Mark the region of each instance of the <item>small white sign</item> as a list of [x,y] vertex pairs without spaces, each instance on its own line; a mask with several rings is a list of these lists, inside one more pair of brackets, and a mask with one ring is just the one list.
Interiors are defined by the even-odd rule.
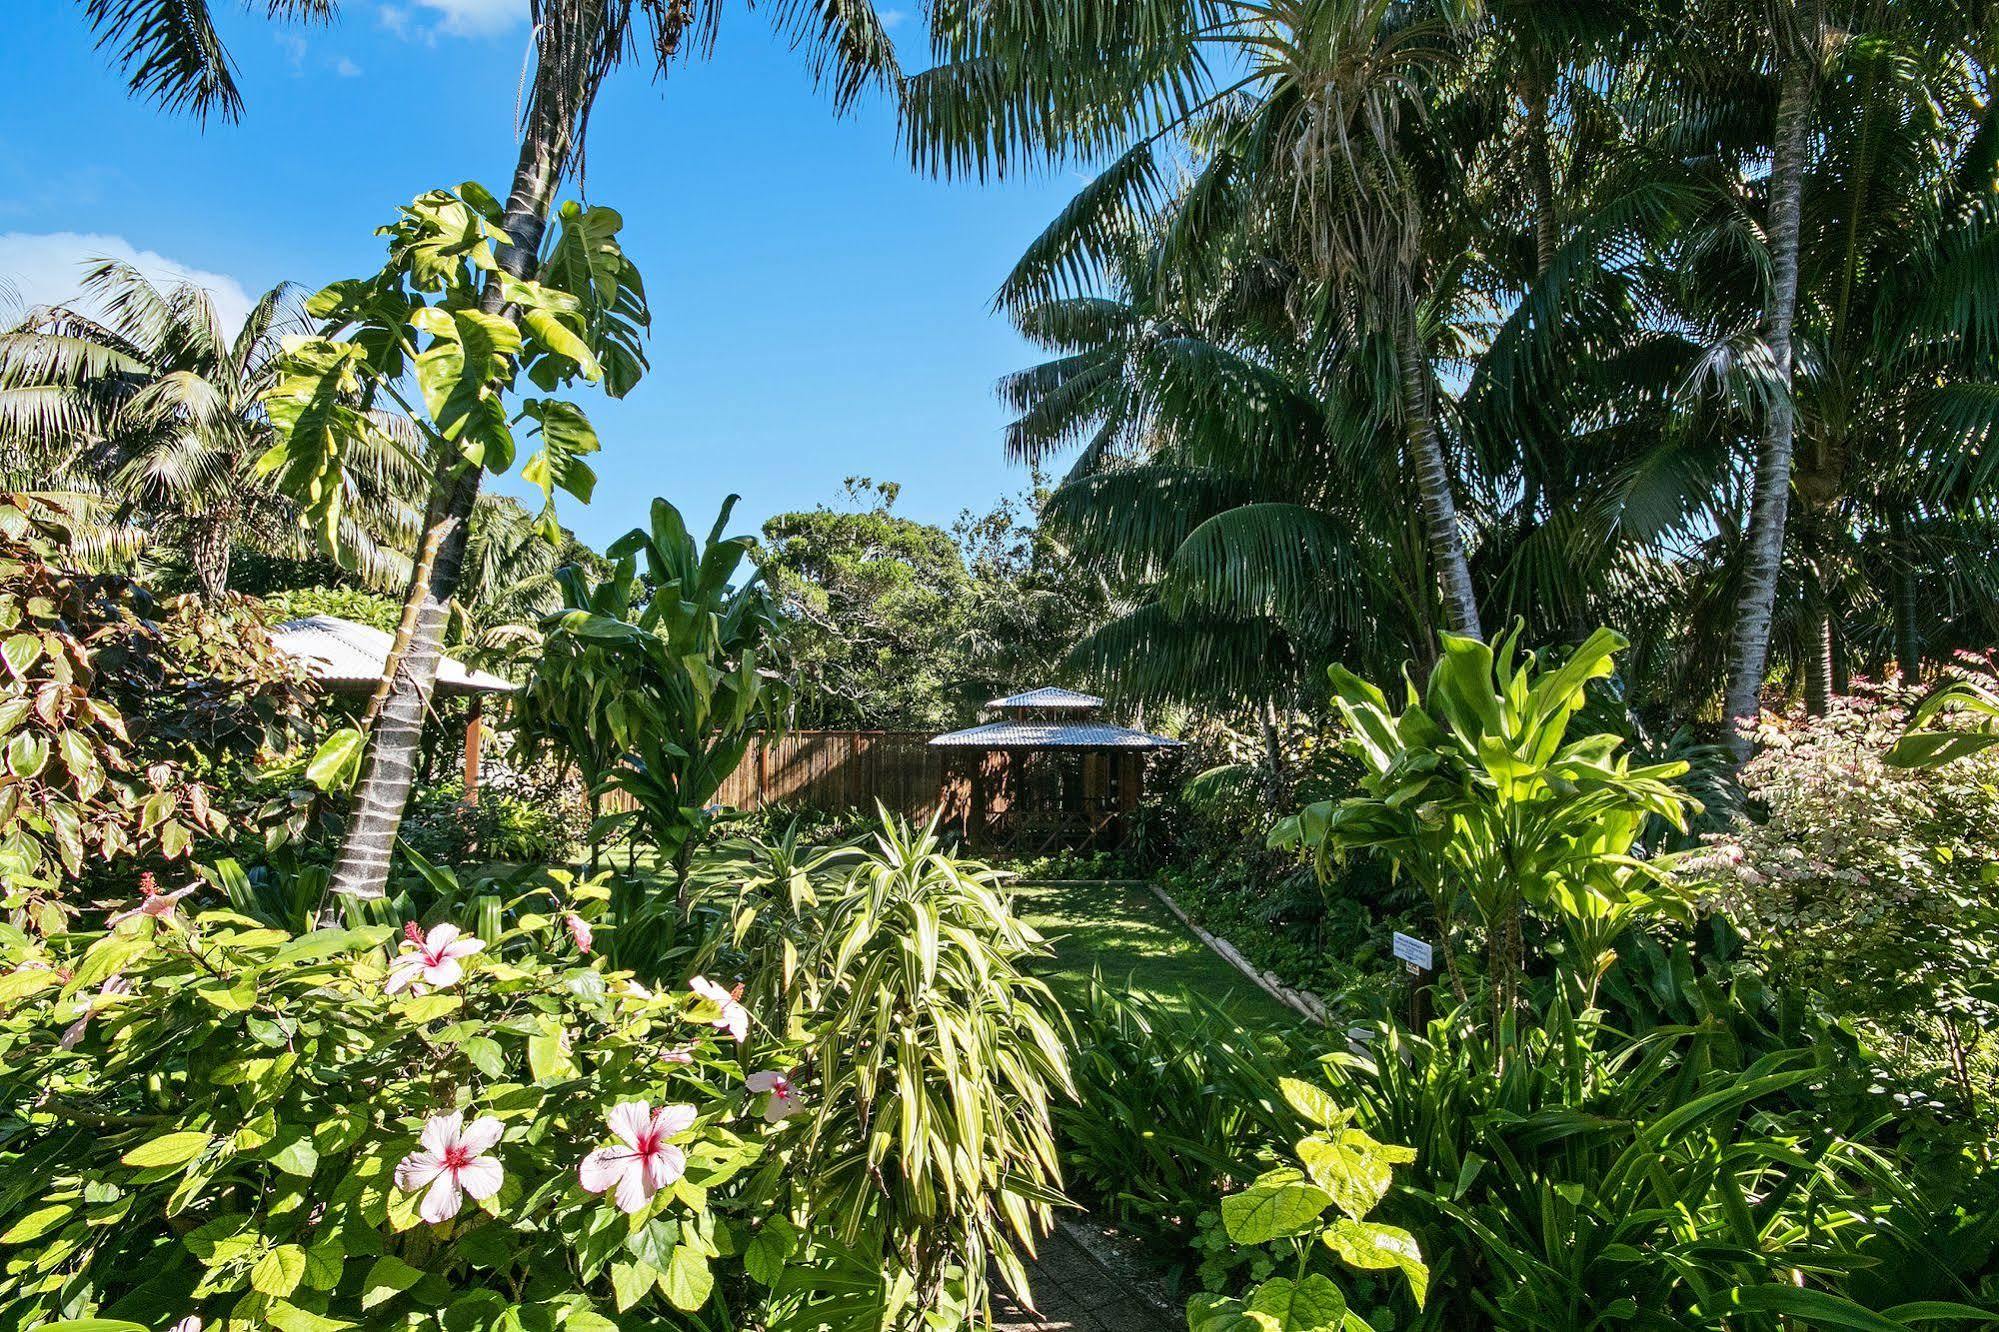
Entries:
[[1407,963],[1413,969],[1429,970],[1433,968],[1433,952],[1431,944],[1396,931],[1393,935],[1392,948],[1394,957]]

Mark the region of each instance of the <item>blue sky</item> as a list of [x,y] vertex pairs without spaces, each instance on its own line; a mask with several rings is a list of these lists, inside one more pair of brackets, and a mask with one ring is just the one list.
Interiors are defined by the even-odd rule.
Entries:
[[[644,271],[655,317],[649,377],[622,403],[579,391],[605,442],[595,503],[564,508],[565,521],[600,546],[640,520],[652,495],[665,494],[703,526],[726,493],[740,492],[739,531],[775,512],[835,500],[846,475],[901,481],[900,512],[940,523],[1022,486],[1025,475],[1002,459],[994,378],[1034,357],[988,306],[1002,275],[1078,184],[1068,176],[992,185],[940,182],[914,174],[897,145],[892,109],[880,98],[837,120],[798,59],[739,4],[726,21],[712,62],[678,66],[664,82],[622,69],[601,98],[590,133],[586,196],[624,213],[626,246]],[[20,5],[9,16],[8,134],[0,135],[0,274],[26,301],[58,300],[78,257],[106,252],[202,279],[228,304],[284,278],[312,286],[379,266],[374,227],[421,190],[473,178],[503,194],[514,158],[512,120],[526,34],[524,0],[348,0],[331,28],[277,29],[218,0],[249,108],[241,123],[198,126],[129,99],[71,4]],[[925,63],[920,20],[882,3],[910,68]]]

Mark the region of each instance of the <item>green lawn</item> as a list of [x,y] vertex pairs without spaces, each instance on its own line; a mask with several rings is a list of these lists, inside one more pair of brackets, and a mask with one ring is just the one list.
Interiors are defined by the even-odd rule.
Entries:
[[1101,883],[1020,883],[1015,886],[1015,903],[1020,915],[1052,942],[1056,956],[1038,969],[1057,993],[1081,991],[1095,969],[1108,982],[1175,1007],[1184,1007],[1189,992],[1225,1005],[1247,1020],[1288,1025],[1301,1020],[1298,1014],[1274,1000],[1196,939],[1146,887]]

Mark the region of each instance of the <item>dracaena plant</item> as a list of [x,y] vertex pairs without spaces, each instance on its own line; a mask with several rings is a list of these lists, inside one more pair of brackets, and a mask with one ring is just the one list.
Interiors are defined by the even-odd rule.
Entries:
[[1495,1021],[1515,1007],[1523,964],[1521,912],[1529,908],[1554,922],[1565,935],[1569,954],[1562,978],[1582,1007],[1591,1002],[1622,934],[1644,915],[1685,914],[1686,905],[1665,874],[1665,858],[1641,859],[1641,838],[1654,818],[1682,829],[1699,805],[1672,783],[1688,769],[1684,762],[1634,766],[1615,733],[1568,735],[1591,682],[1608,677],[1625,639],[1601,629],[1557,665],[1518,650],[1518,626],[1489,645],[1475,638],[1446,634],[1443,653],[1420,692],[1412,682],[1399,714],[1379,688],[1337,665],[1330,673],[1348,747],[1365,768],[1356,795],[1311,805],[1273,830],[1273,844],[1306,847],[1323,875],[1336,859],[1358,849],[1378,852],[1425,889],[1434,904],[1451,980],[1465,998],[1453,936],[1467,908],[1485,934]]
[[796,1110],[801,1094],[745,1061],[747,1029],[730,994],[699,978],[656,993],[596,963],[591,925],[573,910],[532,910],[546,893],[485,915],[476,935],[449,920],[293,934],[205,904],[207,888],[150,893],[103,931],[39,941],[0,925],[0,1239],[0,1324],[31,1327],[49,1319],[104,1318],[157,1329],[192,1315],[212,1327],[327,1332],[356,1327],[561,1326],[580,1331],[690,1317],[711,1306],[729,1259],[757,1245],[761,1219],[748,1172],[775,1136],[798,1131],[767,1113],[774,1095]]
[[1355,1115],[1320,1087],[1288,1076],[1277,1084],[1287,1104],[1313,1130],[1293,1145],[1298,1164],[1276,1167],[1221,1201],[1220,1216],[1229,1240],[1235,1245],[1273,1249],[1272,1274],[1240,1296],[1203,1295],[1188,1303],[1189,1332],[1369,1332],[1377,1326],[1400,1326],[1365,1317],[1336,1276],[1351,1284],[1351,1272],[1398,1274],[1419,1311],[1428,1298],[1429,1271],[1414,1235],[1402,1228],[1367,1219],[1394,1184],[1394,1167],[1414,1161],[1414,1150],[1379,1142],[1352,1122]]
[[656,498],[649,528],[635,529],[608,548],[617,565],[607,579],[592,582],[580,568],[560,571],[566,608],[547,621],[544,650],[520,702],[522,723],[531,741],[552,745],[559,755],[578,764],[595,794],[616,789],[631,803],[621,821],[633,822],[683,877],[708,821],[705,809],[739,763],[756,728],[782,724],[790,690],[773,672],[784,624],[757,568],[734,582],[752,545],[750,538],[722,536],[737,498],[730,496],[704,541],[696,542],[675,506]]
[[1025,1262],[1062,1199],[1051,1122],[1052,1102],[1074,1096],[1055,1000],[1026,967],[1045,949],[1038,935],[1013,914],[999,873],[946,851],[933,826],[919,829],[885,817],[865,855],[827,859],[766,848],[760,860],[783,877],[739,901],[738,943],[759,965],[745,998],[772,1031],[793,1034],[793,1058],[811,1077],[817,1107],[793,1157],[788,1196],[799,1239],[797,1261],[771,1310],[769,1326],[778,1330],[915,1328],[986,1317],[989,1273],[1028,1296]]

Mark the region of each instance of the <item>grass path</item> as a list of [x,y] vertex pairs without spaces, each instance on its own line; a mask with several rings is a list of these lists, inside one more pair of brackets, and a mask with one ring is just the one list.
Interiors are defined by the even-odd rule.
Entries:
[[1059,996],[1083,991],[1094,969],[1109,983],[1173,1007],[1185,1007],[1189,992],[1225,1006],[1247,1020],[1288,1026],[1301,1020],[1193,937],[1147,888],[1122,883],[1016,883],[1014,891],[1018,914],[1051,941],[1056,955],[1038,969]]

